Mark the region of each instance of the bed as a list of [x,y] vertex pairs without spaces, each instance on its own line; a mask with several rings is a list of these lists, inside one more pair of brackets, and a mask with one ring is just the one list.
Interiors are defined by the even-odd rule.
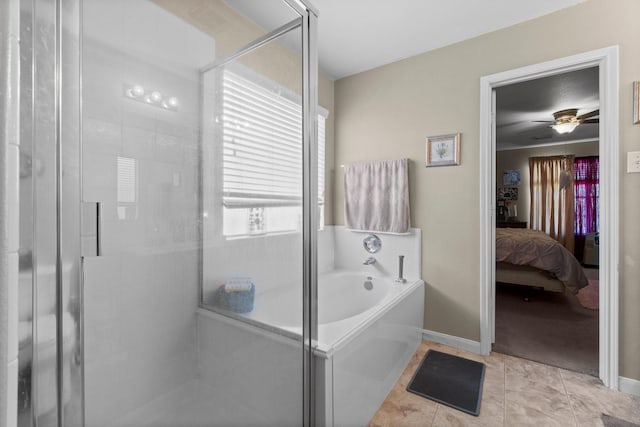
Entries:
[[528,286],[540,287],[547,291],[560,292],[568,291],[575,294],[583,287],[588,285],[588,280],[581,265],[573,255],[557,241],[543,232],[529,229],[507,228],[496,228],[496,282]]

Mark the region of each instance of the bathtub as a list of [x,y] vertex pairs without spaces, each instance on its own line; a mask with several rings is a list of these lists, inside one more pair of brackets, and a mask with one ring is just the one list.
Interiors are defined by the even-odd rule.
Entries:
[[[401,297],[412,289],[411,284],[396,284],[392,278],[370,276],[362,272],[334,271],[318,276],[318,345],[321,350],[328,351],[334,347],[351,332],[376,313],[386,307],[396,299]],[[302,290],[300,286],[284,285],[256,295],[253,311],[242,316],[251,322],[284,332],[293,337],[301,335],[302,315]],[[281,307],[288,307],[284,311]]]
[[[393,386],[420,343],[422,332],[424,297],[424,284],[420,279],[398,284],[392,278],[359,272],[337,270],[320,275],[318,279],[318,339],[313,351],[316,374],[317,417],[318,426],[366,425]],[[198,310],[199,369],[201,378],[213,385],[224,387],[226,393],[252,401],[252,412],[260,412],[266,422],[273,425],[298,425],[300,420],[297,408],[301,389],[299,376],[291,376],[292,368],[301,363],[302,288],[291,284],[256,293],[253,312],[245,314],[216,312],[203,307]],[[231,377],[225,374],[241,362],[242,374]],[[243,343],[248,343],[255,351],[242,351]],[[280,385],[275,394],[271,388],[274,382]],[[255,382],[250,379],[262,377],[262,381]],[[247,381],[252,381],[254,386],[247,387]],[[264,370],[264,365],[269,366],[269,373]]]

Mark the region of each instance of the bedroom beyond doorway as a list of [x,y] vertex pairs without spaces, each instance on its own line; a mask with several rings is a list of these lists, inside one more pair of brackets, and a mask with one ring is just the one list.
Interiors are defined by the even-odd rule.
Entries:
[[481,350],[485,355],[490,351],[495,335],[495,296],[496,292],[494,247],[495,243],[496,166],[495,161],[496,134],[495,109],[495,90],[504,86],[561,73],[597,66],[599,71],[599,88],[600,116],[598,139],[600,146],[599,154],[601,162],[600,199],[600,232],[599,248],[601,256],[599,261],[600,275],[599,368],[599,377],[607,387],[616,389],[619,383],[618,282],[618,274],[615,267],[618,263],[619,254],[614,244],[619,235],[616,210],[619,194],[619,161],[613,153],[617,152],[619,145],[617,137],[619,128],[618,99],[618,48],[613,46],[601,49],[530,65],[482,77],[480,87],[481,106],[480,111],[480,178],[481,268]]

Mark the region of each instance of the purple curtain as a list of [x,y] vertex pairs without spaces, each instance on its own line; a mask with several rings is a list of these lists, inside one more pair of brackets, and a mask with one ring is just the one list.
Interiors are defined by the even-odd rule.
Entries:
[[591,232],[599,232],[599,156],[592,156],[590,157],[580,157],[575,159],[574,164],[574,183],[575,205],[575,222],[574,233],[578,236],[583,236]]

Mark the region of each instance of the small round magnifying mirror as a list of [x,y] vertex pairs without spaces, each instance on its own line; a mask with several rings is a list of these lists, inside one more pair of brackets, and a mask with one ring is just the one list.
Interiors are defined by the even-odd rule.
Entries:
[[363,245],[366,251],[370,253],[374,253],[378,252],[381,248],[382,244],[380,238],[374,234],[369,234],[363,241]]

